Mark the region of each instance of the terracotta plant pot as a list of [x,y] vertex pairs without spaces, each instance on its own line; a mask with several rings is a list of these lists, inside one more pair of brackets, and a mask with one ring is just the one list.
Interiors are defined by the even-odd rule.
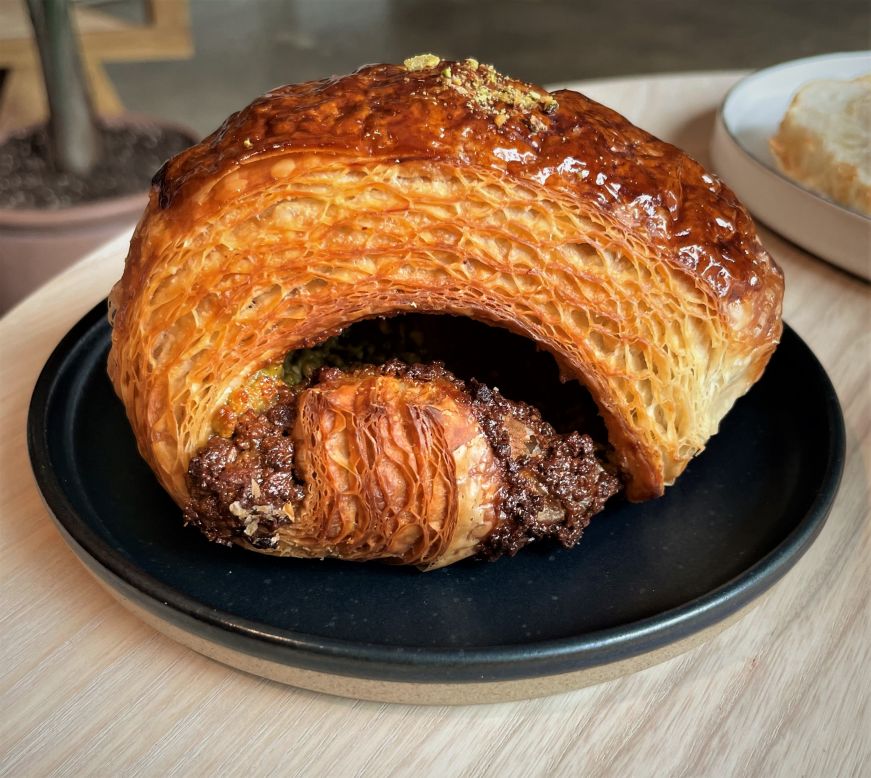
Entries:
[[[105,199],[71,207],[56,209],[0,209],[0,315],[52,277],[138,220],[147,202],[147,190],[141,193]],[[192,144],[198,140],[198,135],[188,128],[132,114],[127,114],[106,122],[113,125],[153,126],[157,124],[177,130],[190,137]],[[7,135],[0,137],[0,144],[6,140]],[[19,129],[16,134],[28,131]]]

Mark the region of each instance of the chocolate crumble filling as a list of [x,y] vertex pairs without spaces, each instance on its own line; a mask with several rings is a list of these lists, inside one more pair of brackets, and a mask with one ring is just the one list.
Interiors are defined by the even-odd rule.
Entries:
[[289,502],[295,504],[302,501],[305,490],[294,474],[294,445],[290,435],[295,419],[297,393],[289,387],[281,386],[274,406],[264,412],[245,411],[240,417],[230,438],[213,435],[191,461],[188,470],[190,498],[184,510],[185,522],[199,528],[209,540],[228,545],[236,538],[242,538],[256,548],[268,549],[276,547],[278,540],[277,529],[290,521],[282,506]]
[[505,483],[501,501],[499,522],[482,544],[479,554],[481,558],[495,559],[504,554],[512,556],[529,542],[552,537],[566,547],[575,546],[594,515],[600,512],[608,499],[620,490],[620,482],[599,460],[595,443],[589,435],[572,432],[562,435],[543,419],[537,409],[525,403],[507,400],[497,391],[472,379],[470,384],[471,401],[485,435],[502,466]]
[[[574,432],[559,434],[532,405],[505,399],[500,392],[474,380],[465,383],[446,370],[441,363],[410,364],[394,359],[379,365],[362,365],[352,370],[424,382],[438,380],[450,382],[463,400],[470,405],[502,469],[504,483],[500,496],[499,520],[493,531],[482,541],[478,556],[488,559],[513,554],[534,540],[553,538],[568,548],[575,544],[593,517],[620,488],[619,480],[600,462],[591,436]],[[228,545],[240,538],[258,549],[276,548],[279,528],[290,523],[283,507],[289,503],[295,509],[304,499],[305,489],[294,470],[294,445],[291,437],[299,392],[342,370],[335,367],[322,367],[294,388],[281,383],[273,406],[259,414],[250,409],[241,414],[230,437],[213,436],[191,461],[188,472],[190,498],[184,512],[186,522],[199,528],[210,540]]]

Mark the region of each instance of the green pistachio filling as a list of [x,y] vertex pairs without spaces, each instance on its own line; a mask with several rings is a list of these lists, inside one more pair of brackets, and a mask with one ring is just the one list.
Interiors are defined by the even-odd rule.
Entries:
[[283,379],[289,385],[294,386],[308,381],[320,367],[330,367],[346,369],[363,364],[381,364],[392,359],[399,359],[409,364],[425,362],[432,358],[427,344],[431,339],[426,338],[421,329],[409,321],[401,319],[382,319],[362,322],[347,330],[313,347],[293,351],[286,356],[283,363]]

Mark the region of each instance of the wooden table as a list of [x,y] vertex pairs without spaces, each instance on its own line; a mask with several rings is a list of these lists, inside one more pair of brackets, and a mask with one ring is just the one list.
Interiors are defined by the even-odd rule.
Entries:
[[[392,775],[756,775],[823,776],[871,774],[871,525],[869,514],[871,310],[868,286],[763,230],[763,240],[784,269],[787,283],[785,317],[820,357],[839,393],[847,423],[847,462],[841,490],[825,529],[804,558],[749,615],[705,645],[653,668],[595,687],[531,701],[462,708],[401,706],[354,701],[285,687],[228,668],[177,645],[130,615],[92,580],[65,545],[48,516],[30,474],[24,432],[28,398],[39,368],[64,332],[106,293],[121,271],[126,235],[79,263],[0,320],[2,463],[0,570],[2,574],[0,718],[0,773],[19,775],[62,773],[153,775],[185,774]],[[638,78],[586,84],[581,89],[705,161],[713,111],[737,73]]]

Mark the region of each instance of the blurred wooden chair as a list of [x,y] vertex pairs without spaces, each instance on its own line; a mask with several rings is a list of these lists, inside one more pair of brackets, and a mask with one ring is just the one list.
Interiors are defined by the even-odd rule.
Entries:
[[[73,13],[82,47],[84,65],[90,81],[92,96],[97,114],[111,117],[123,111],[122,103],[103,66],[105,62],[147,61],[191,58],[193,51],[187,0],[143,0],[146,20],[144,24],[129,23],[93,7],[73,3]],[[0,133],[37,123],[47,118],[47,108],[39,61],[24,0],[0,0],[0,70],[7,69],[0,96]]]

